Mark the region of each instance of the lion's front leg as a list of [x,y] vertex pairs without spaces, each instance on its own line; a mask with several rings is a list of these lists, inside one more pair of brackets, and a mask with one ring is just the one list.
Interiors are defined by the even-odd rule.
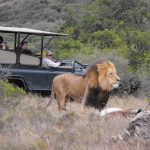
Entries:
[[88,108],[88,106],[86,105],[88,93],[89,93],[89,87],[87,85],[83,96],[82,103],[82,112],[86,112]]

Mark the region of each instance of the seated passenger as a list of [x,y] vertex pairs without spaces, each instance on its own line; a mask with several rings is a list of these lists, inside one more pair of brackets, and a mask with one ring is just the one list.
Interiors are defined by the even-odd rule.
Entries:
[[46,67],[59,67],[61,64],[61,62],[54,62],[50,59],[52,59],[52,52],[50,51],[46,51],[46,55],[44,57],[42,61],[43,66]]
[[27,41],[23,41],[21,44],[20,49],[21,47],[21,52],[27,54],[33,54],[33,53],[30,49],[28,45],[28,42]]
[[8,41],[5,41],[4,44],[6,50],[9,50],[9,46]]

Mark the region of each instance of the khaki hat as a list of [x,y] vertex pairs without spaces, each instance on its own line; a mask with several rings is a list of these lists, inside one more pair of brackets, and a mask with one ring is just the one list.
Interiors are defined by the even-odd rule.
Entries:
[[46,56],[47,56],[54,54],[50,51],[46,51]]

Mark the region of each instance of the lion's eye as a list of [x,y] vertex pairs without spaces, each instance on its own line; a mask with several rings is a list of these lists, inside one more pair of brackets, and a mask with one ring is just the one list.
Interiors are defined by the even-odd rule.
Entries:
[[113,73],[111,72],[108,74],[113,75]]

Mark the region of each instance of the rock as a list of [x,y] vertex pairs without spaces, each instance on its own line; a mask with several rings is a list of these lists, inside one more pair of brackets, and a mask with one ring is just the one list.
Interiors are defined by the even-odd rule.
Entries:
[[141,139],[141,138],[145,140],[150,140],[150,111],[145,111],[138,113],[131,121],[128,126],[120,135],[115,138],[115,141],[118,140],[116,141],[120,140],[127,141],[131,138],[135,138],[133,137],[137,138]]

